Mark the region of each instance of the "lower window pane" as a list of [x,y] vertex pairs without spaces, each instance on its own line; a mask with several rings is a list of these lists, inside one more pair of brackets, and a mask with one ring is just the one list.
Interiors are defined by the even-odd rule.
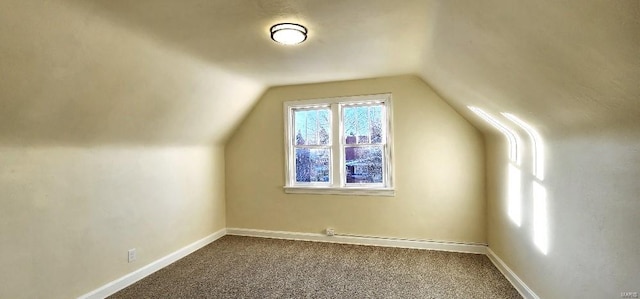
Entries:
[[367,147],[345,147],[345,165],[346,183],[383,183],[383,171],[382,146],[369,146]]
[[308,183],[317,182],[329,182],[330,173],[329,169],[330,159],[330,149],[319,149],[297,148],[295,149],[296,159],[295,163],[296,167],[296,182],[301,183],[310,182]]

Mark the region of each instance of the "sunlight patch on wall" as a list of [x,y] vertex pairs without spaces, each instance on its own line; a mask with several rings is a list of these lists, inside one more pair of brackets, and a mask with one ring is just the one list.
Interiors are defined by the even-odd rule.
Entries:
[[508,170],[508,216],[517,226],[521,226],[522,210],[522,192],[521,190],[522,184],[521,180],[522,176],[521,171],[513,163],[509,163]]
[[548,236],[547,195],[546,188],[538,182],[533,182],[533,219],[534,243],[541,252],[546,255],[548,251]]
[[[506,125],[492,115],[477,107],[466,106],[473,112],[495,128],[507,138],[509,147],[509,161],[507,171],[507,214],[511,221],[519,227],[522,225],[524,215],[532,215],[533,225],[533,242],[542,254],[547,255],[549,248],[549,235],[547,201],[547,191],[544,185],[544,167],[545,153],[543,139],[536,129],[518,117],[510,113],[503,112],[499,114],[526,132],[531,141],[531,165],[521,165],[520,161],[524,149],[518,134],[511,127]],[[531,185],[531,193],[527,196],[523,194],[524,184]],[[533,206],[532,214],[524,213],[523,208],[528,209]],[[526,199],[532,200],[532,205],[522,205]]]
[[532,159],[533,175],[540,180],[544,180],[544,148],[542,139],[539,133],[531,126],[514,115],[509,113],[500,113],[504,116],[513,122],[521,128],[528,134],[532,141]]
[[507,213],[512,222],[519,227],[522,222],[522,174],[519,168],[521,155],[520,140],[519,135],[513,130],[488,113],[481,109],[473,106],[468,106],[468,108],[488,123],[500,131],[508,140],[509,152],[509,163],[507,173],[508,188],[507,193],[508,198],[507,205]]
[[466,107],[472,111],[488,123],[497,129],[507,138],[509,147],[509,157],[512,162],[516,163],[516,165],[520,165],[520,149],[519,144],[520,139],[518,134],[507,126],[506,126],[494,117],[479,108],[471,106]]
[[542,253],[546,255],[548,251],[548,222],[547,199],[547,193],[546,188],[543,184],[544,176],[544,161],[545,157],[543,140],[537,130],[523,120],[512,114],[503,112],[502,115],[514,123],[527,133],[531,140],[531,149],[532,165],[531,163],[533,177],[531,178],[533,207],[533,241],[535,245]]

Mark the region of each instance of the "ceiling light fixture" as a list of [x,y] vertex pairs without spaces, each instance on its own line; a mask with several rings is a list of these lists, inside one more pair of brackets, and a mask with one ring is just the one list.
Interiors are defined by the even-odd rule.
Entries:
[[275,41],[282,44],[289,45],[293,45],[301,43],[307,39],[307,28],[301,25],[292,23],[278,23],[280,24],[273,25],[270,29],[271,34],[271,38]]

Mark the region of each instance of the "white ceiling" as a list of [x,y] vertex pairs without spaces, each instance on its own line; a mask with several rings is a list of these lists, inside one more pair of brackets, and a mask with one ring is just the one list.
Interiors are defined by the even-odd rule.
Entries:
[[[315,1],[271,0],[185,0],[181,1],[165,0],[95,0],[91,1],[77,0],[81,5],[93,5],[93,11],[104,13],[115,22],[120,22],[132,30],[138,30],[161,40],[173,47],[211,62],[225,69],[271,86],[330,81],[415,73],[422,62],[429,24],[430,1],[418,0],[389,1],[385,0]],[[282,46],[270,40],[269,27],[280,22],[294,22],[302,24],[309,29],[308,40],[297,46]]]
[[[476,105],[494,113],[503,111],[515,113],[547,133],[571,134],[593,130],[640,130],[640,0],[591,1],[444,0],[329,0],[325,1],[263,0],[136,0],[5,0],[0,3],[0,95],[0,141],[20,143],[40,142],[81,143],[137,142],[148,143],[183,143],[222,142],[244,116],[265,88],[271,86],[411,74],[418,74],[459,111],[480,128],[485,126],[465,110],[465,105]],[[272,24],[285,21],[303,23],[309,30],[309,39],[299,46],[285,47],[270,41],[268,29]]]

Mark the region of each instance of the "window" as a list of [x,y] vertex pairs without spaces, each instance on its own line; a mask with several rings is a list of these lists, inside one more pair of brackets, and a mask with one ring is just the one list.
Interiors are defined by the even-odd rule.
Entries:
[[285,192],[292,193],[349,194],[394,196],[393,183],[391,120],[391,94],[380,94],[378,95],[359,96],[284,102],[285,126],[286,177]]

